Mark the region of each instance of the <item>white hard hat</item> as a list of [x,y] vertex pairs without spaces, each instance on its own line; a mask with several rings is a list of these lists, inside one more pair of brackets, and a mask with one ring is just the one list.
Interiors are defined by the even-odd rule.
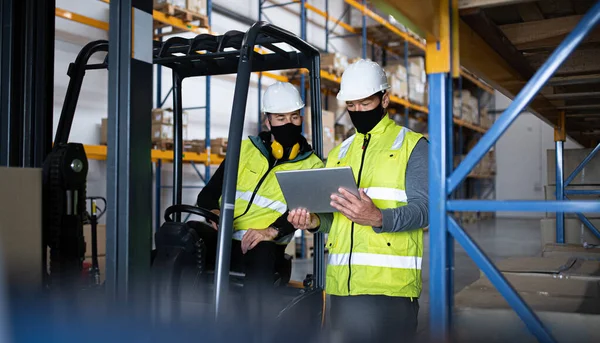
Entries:
[[282,82],[278,81],[267,88],[264,94],[262,106],[262,113],[289,113],[300,109],[305,106],[297,89],[291,84],[287,82]]
[[348,101],[357,100],[365,98],[379,92],[390,88],[387,77],[382,67],[378,64],[369,60],[361,59],[350,65],[342,74],[340,90],[337,95],[337,100]]

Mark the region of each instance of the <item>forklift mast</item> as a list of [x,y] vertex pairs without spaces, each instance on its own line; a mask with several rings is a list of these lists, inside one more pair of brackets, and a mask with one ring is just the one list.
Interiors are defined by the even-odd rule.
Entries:
[[[78,55],[75,62],[70,64],[67,74],[70,78],[52,150],[46,158],[43,165],[43,187],[42,191],[43,201],[43,249],[44,283],[51,288],[65,291],[72,286],[77,286],[80,280],[85,252],[85,243],[83,235],[83,223],[87,220],[86,207],[86,186],[88,167],[88,162],[83,144],[68,142],[76,107],[86,70],[97,69],[105,69],[107,65],[106,60],[99,64],[87,64],[91,56],[97,52],[108,52],[108,41],[94,41],[85,46]],[[50,261],[47,261],[46,249],[50,248]]]

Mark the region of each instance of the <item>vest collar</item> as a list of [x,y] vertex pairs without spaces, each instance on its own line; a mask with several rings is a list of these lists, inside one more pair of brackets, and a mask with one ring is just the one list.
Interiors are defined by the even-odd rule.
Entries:
[[[367,133],[368,134],[374,135],[383,134],[389,127],[393,127],[396,125],[395,121],[390,118],[389,117],[387,111],[384,116],[376,126]],[[365,135],[358,132],[356,132],[356,135],[360,137]]]

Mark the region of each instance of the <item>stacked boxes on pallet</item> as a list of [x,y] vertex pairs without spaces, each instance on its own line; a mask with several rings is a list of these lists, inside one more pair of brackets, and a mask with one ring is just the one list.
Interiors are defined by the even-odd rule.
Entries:
[[478,104],[477,98],[473,96],[469,90],[461,90],[459,91],[454,91],[453,108],[453,116],[472,124],[478,124],[479,121]]
[[[161,149],[170,149],[173,141],[174,121],[173,113],[172,109],[153,109],[152,114],[152,144]],[[183,110],[182,117],[182,139],[187,140],[188,113]]]
[[399,61],[397,64],[389,65],[384,68],[391,88],[390,89],[391,94],[403,99],[407,99],[414,104],[423,105],[427,105],[427,88],[425,68],[425,62],[423,57],[410,57],[407,70],[403,61]]
[[343,55],[339,53],[335,52],[336,53],[327,53],[321,54],[321,58],[320,61],[321,65],[321,69],[337,76],[341,76],[343,72],[348,66],[349,64],[347,56]]
[[206,9],[207,7],[206,0],[154,0],[154,7],[159,7],[163,5],[167,4],[196,13],[202,15],[206,15]]
[[390,93],[395,96],[404,99],[408,99],[408,93],[407,72],[405,66],[402,64],[398,64],[396,65],[386,66],[385,69],[388,80],[391,87],[390,89]]
[[[322,110],[322,130],[323,134],[322,138],[323,144],[323,157],[326,158],[331,150],[335,147],[336,143],[336,128],[335,121],[336,117],[334,112]],[[304,120],[304,127],[305,135],[310,145],[312,145],[312,135],[311,112],[311,107],[307,106],[305,109]]]
[[425,62],[424,57],[410,57],[408,65],[408,72],[409,76],[408,81],[409,82],[408,89],[409,95],[408,97],[410,102],[421,105],[427,105],[427,90],[426,81]]

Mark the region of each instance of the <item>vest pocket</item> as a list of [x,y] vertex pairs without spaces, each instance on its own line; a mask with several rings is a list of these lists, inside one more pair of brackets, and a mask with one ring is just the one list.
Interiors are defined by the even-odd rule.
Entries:
[[409,237],[402,237],[405,235],[402,233],[374,233],[369,235],[369,252],[373,253],[389,255],[402,255],[406,254],[408,246],[407,247]]

